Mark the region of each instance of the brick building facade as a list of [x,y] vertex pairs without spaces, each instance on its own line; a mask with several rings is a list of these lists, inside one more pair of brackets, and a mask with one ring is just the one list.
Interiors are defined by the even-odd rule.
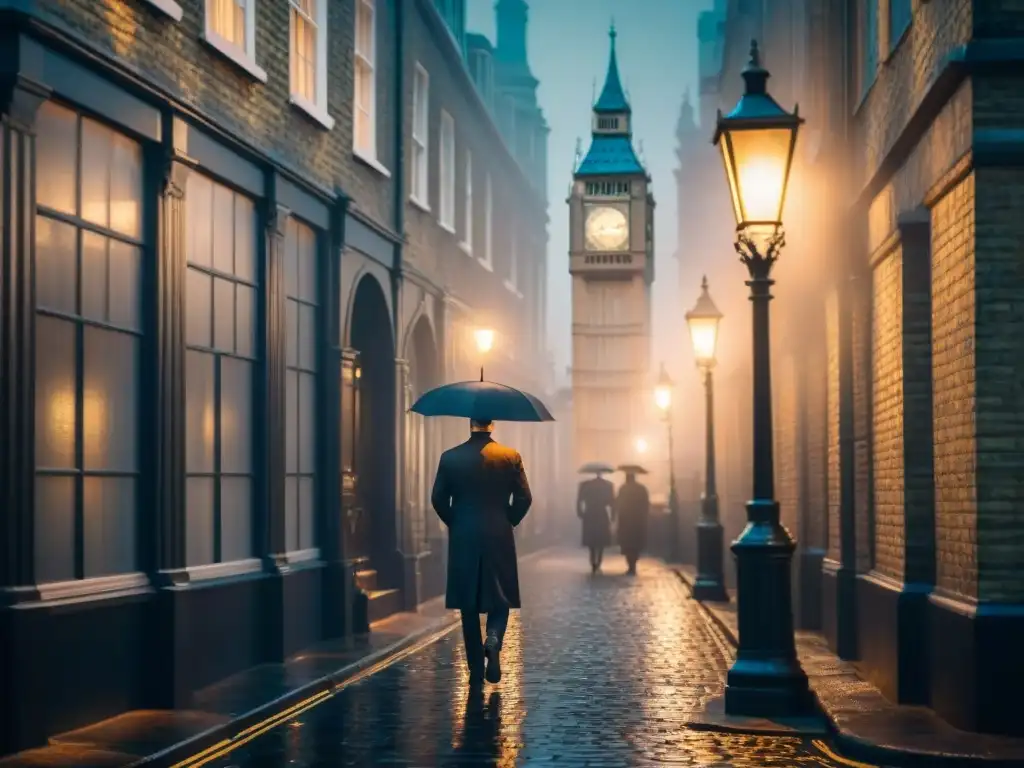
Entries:
[[801,134],[786,211],[787,247],[776,269],[773,337],[778,497],[796,509],[783,514],[799,541],[798,620],[806,628],[820,628],[841,656],[852,659],[892,700],[929,706],[962,729],[1022,735],[1014,704],[1024,676],[1017,649],[1024,640],[1024,574],[1021,563],[1020,423],[1024,412],[1021,321],[1024,291],[1020,268],[1021,141],[1024,44],[1024,6],[1009,0],[843,0],[815,1],[730,0],[722,10],[720,107],[732,106],[750,37],[761,42],[772,94],[788,108],[797,100],[807,123]]
[[[485,322],[499,334],[493,374],[542,394],[547,390],[543,289],[546,264],[546,125],[523,82],[497,81],[523,117],[509,124],[473,83],[465,53],[464,4],[408,0],[60,0],[0,0],[0,468],[0,700],[18,705],[2,709],[0,753],[42,744],[48,737],[128,710],[186,707],[196,692],[246,668],[280,659],[359,627],[353,585],[367,592],[370,618],[412,606],[442,589],[445,541],[428,508],[429,479],[439,450],[462,433],[406,414],[411,398],[430,386],[472,375],[466,329]],[[517,434],[538,489],[533,534],[543,529],[550,448],[540,431]],[[525,37],[526,3],[501,2],[498,38]]]

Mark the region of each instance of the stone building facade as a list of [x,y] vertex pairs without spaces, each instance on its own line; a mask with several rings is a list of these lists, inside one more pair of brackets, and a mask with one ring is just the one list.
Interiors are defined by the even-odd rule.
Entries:
[[[799,621],[823,632],[839,655],[853,660],[895,702],[926,705],[961,729],[1022,735],[1014,704],[1024,676],[1017,649],[1024,643],[1024,571],[1020,570],[1021,504],[1019,431],[1024,412],[1021,319],[1024,308],[1024,279],[1019,268],[1021,163],[1024,7],[1008,0],[852,0],[786,2],[730,0],[723,29],[723,85],[739,88],[742,58],[752,36],[761,42],[772,94],[787,108],[797,101],[807,122],[801,134],[785,216],[788,246],[777,266],[773,338],[778,497],[793,510],[783,515],[799,542]],[[736,102],[721,89],[721,106]]]
[[[484,322],[498,331],[497,373],[545,393],[543,303],[547,216],[540,178],[546,133],[542,114],[502,132],[469,73],[463,47],[445,25],[466,16],[426,0],[345,0],[330,3],[281,0],[0,0],[0,275],[0,700],[18,703],[2,710],[0,753],[42,744],[50,736],[131,710],[186,707],[198,691],[250,666],[285,659],[324,640],[363,629],[362,605],[371,620],[440,592],[445,541],[427,506],[429,480],[439,449],[462,434],[406,414],[411,398],[429,386],[469,376],[467,328]],[[549,446],[539,432],[522,435],[528,465],[547,467]],[[537,520],[544,520],[545,472],[540,471]],[[525,155],[511,139],[528,132]]]

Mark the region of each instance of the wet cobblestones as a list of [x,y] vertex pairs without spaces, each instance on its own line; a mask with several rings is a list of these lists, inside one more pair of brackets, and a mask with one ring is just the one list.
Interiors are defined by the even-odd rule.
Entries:
[[721,694],[732,652],[682,588],[675,575],[656,562],[642,562],[638,576],[617,575],[626,569],[622,558],[609,558],[604,575],[590,576],[584,554],[563,550],[522,564],[521,577],[525,610],[512,616],[503,653],[503,682],[471,694],[458,630],[208,765],[243,768],[354,766],[505,766],[557,764],[575,768],[651,766],[841,766],[803,739],[715,733],[688,729],[685,725],[709,698]]

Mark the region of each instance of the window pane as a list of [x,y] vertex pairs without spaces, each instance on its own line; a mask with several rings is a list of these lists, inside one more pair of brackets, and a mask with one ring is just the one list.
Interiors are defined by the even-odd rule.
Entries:
[[309,374],[299,374],[299,400],[298,404],[299,414],[299,471],[303,473],[313,473],[315,469],[315,420],[316,416],[315,405],[315,377]]
[[70,477],[57,477],[37,476],[35,484],[34,546],[36,582],[42,583],[75,579],[74,479]]
[[226,477],[221,479],[220,517],[221,525],[221,562],[227,562],[251,557],[253,552],[252,534],[251,483],[250,478]]
[[311,549],[315,543],[315,520],[313,479],[309,477],[299,477],[299,549]]
[[133,237],[139,237],[141,233],[141,203],[142,171],[141,148],[137,143],[120,134],[112,133],[112,156],[110,190],[110,228]]
[[234,283],[220,278],[214,278],[214,348],[220,351],[235,352],[235,333],[234,323],[235,317],[234,294]]
[[84,395],[83,456],[85,469],[119,470],[128,472],[137,470],[137,438],[138,338],[128,334],[86,326],[84,330]]
[[211,314],[212,292],[211,277],[189,267],[186,271],[186,343],[207,347],[212,347],[212,321]]
[[107,238],[84,230],[82,234],[81,281],[81,315],[86,318],[102,322],[107,321],[107,288],[108,284],[107,265]]
[[285,339],[286,357],[286,365],[294,367],[298,366],[299,348],[299,322],[298,318],[299,310],[299,306],[296,301],[289,299],[286,303],[286,335]]
[[236,316],[237,322],[236,331],[237,355],[249,357],[255,357],[255,343],[256,328],[254,311],[255,295],[255,290],[244,285],[236,284],[235,289],[237,303],[236,308]]
[[221,365],[220,415],[221,439],[221,468],[224,472],[247,473],[252,470],[252,365],[248,362],[223,356],[220,361]]
[[240,278],[249,282],[256,282],[256,232],[257,222],[254,204],[251,200],[239,195],[234,195],[234,245],[235,249],[234,258],[234,274]]
[[108,316],[110,323],[133,330],[141,330],[141,253],[137,247],[112,239],[109,244],[109,300]]
[[213,268],[228,274],[234,274],[234,194],[230,189],[215,183],[213,191]]
[[186,483],[186,562],[188,566],[206,565],[214,562],[213,541],[213,501],[214,479],[206,477],[187,477]]
[[286,405],[285,418],[286,448],[286,473],[298,473],[299,396],[298,372],[289,369],[286,373]]
[[299,366],[306,370],[316,370],[316,358],[315,337],[316,333],[315,324],[316,310],[308,305],[299,305],[299,338],[300,342],[299,353]]
[[136,490],[134,478],[96,477],[87,477],[83,479],[84,574],[86,578],[113,574],[137,571],[136,542]]
[[40,216],[36,216],[36,266],[35,281],[38,306],[71,314],[77,314],[77,269],[76,230],[73,226]]
[[75,429],[77,417],[75,362],[76,358],[75,327],[70,321],[39,315],[36,324],[36,371],[35,412],[36,463],[39,467],[70,468],[75,466]]
[[109,226],[110,170],[112,159],[112,132],[97,122],[83,118],[82,123],[81,192],[81,215],[83,219],[104,226]]
[[46,101],[41,107],[37,118],[36,159],[36,191],[38,204],[72,215],[76,213],[77,150],[78,144],[76,113]]
[[285,481],[285,505],[286,551],[294,551],[299,549],[299,513],[298,490],[298,477],[288,476]]
[[212,472],[214,468],[214,355],[188,350],[186,354],[186,468],[187,472]]
[[213,182],[197,173],[193,172],[188,175],[186,185],[186,202],[187,206],[186,225],[188,232],[188,249],[187,260],[191,263],[207,267],[212,266],[212,260],[213,224],[212,220]]
[[300,237],[298,242],[299,290],[298,297],[308,302],[316,303],[317,299],[317,239],[315,231],[308,227],[300,225],[299,230]]

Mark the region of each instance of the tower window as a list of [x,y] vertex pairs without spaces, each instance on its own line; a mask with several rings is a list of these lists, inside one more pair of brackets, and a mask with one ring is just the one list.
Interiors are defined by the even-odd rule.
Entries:
[[585,186],[585,194],[589,196],[620,196],[629,194],[629,183],[622,181],[606,181],[604,182],[587,182]]
[[598,130],[617,130],[619,126],[619,119],[615,117],[602,117],[598,119]]

